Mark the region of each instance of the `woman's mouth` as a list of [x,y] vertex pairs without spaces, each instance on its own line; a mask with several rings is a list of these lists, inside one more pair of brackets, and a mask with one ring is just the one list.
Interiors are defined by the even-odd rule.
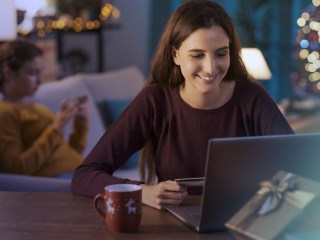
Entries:
[[202,76],[197,74],[197,75],[199,78],[208,82],[214,80],[216,77],[216,75],[212,76]]

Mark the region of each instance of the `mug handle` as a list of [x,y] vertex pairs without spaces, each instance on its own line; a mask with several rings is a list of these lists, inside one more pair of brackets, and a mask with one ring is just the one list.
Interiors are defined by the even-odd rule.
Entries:
[[103,201],[104,204],[104,194],[100,193],[101,194],[97,194],[94,199],[93,202],[94,207],[97,213],[103,217],[103,219],[105,219],[105,215],[106,216],[104,211],[99,208],[99,202]]

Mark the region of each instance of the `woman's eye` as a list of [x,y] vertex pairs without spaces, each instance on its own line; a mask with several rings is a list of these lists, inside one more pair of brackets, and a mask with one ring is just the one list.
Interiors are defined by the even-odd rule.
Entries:
[[223,57],[227,56],[228,52],[218,52],[217,55],[219,57]]
[[199,59],[203,57],[203,55],[193,55],[190,57],[197,59]]

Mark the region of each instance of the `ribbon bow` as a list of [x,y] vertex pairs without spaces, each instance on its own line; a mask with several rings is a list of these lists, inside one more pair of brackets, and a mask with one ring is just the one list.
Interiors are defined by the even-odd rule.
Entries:
[[258,216],[265,215],[279,208],[281,204],[284,200],[301,209],[305,207],[315,196],[315,194],[310,192],[300,191],[296,190],[297,188],[297,181],[296,183],[297,176],[291,173],[287,173],[284,178],[280,180],[276,179],[267,180],[260,183],[261,188],[258,192],[250,208],[250,212],[245,216],[238,226],[239,227],[246,229]]
[[296,189],[296,178],[292,173],[288,173],[282,180],[276,179],[267,180],[260,183],[261,188],[258,192],[258,195],[262,195],[261,196],[256,203],[254,203],[257,207],[256,211],[258,215],[264,215],[273,211],[279,207],[283,200],[285,195],[288,191],[292,191]]

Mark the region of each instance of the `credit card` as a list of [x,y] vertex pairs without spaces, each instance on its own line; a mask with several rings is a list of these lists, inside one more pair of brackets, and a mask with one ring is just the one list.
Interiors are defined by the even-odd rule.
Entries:
[[179,184],[187,187],[192,186],[202,186],[204,185],[205,177],[198,177],[194,178],[179,178],[174,180]]

